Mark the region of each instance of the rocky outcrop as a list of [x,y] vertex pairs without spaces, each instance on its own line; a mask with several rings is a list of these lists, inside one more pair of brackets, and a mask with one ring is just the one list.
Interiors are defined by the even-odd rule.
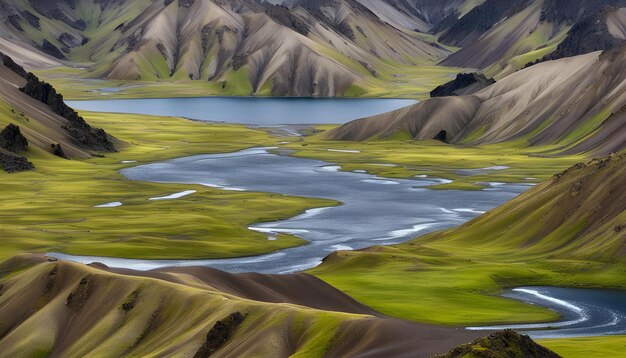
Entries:
[[52,153],[56,156],[61,158],[68,159],[68,158],[63,149],[61,145],[61,144],[56,143],[58,144],[51,144]]
[[265,13],[276,22],[293,30],[305,36],[308,36],[310,30],[308,25],[303,21],[296,16],[292,14],[290,10],[286,7],[279,5],[272,5],[266,9]]
[[8,151],[13,153],[17,153],[24,152],[28,150],[28,141],[22,134],[19,127],[12,124],[11,123],[0,132],[0,147]]
[[211,330],[207,334],[205,343],[199,349],[194,356],[194,358],[201,358],[210,357],[226,344],[232,337],[238,326],[244,321],[245,317],[241,312],[234,312],[223,320],[217,321]]
[[5,66],[15,73],[22,77],[26,79],[28,76],[28,72],[22,67],[16,63],[8,56],[7,56],[0,52],[0,59],[3,65]]
[[624,40],[613,36],[608,29],[607,18],[611,12],[616,11],[614,8],[609,8],[582,19],[574,24],[564,41],[560,43],[555,51],[533,63],[529,63],[527,66],[542,62],[564,58],[602,50],[607,50],[616,48],[623,44]]
[[461,73],[453,80],[436,88],[430,92],[430,97],[443,97],[450,96],[469,95],[479,91],[487,87],[492,84],[496,83],[495,79],[485,77],[482,73]]
[[66,58],[63,52],[57,47],[48,41],[48,40],[44,39],[43,41],[42,48],[43,52],[49,55],[59,59],[64,59]]
[[55,89],[49,84],[38,79],[38,77],[32,74],[27,74],[27,83],[20,91],[35,99],[50,106],[53,112],[68,120],[68,124],[62,127],[67,131],[80,147],[90,150],[104,152],[114,152],[116,149],[110,136],[102,129],[92,127],[70,107],[66,105],[61,94],[57,93]]
[[35,168],[33,164],[26,159],[26,158],[0,149],[0,168],[8,173],[14,173],[33,170]]
[[525,358],[529,357],[538,358],[560,358],[560,356],[552,351],[536,343],[528,336],[518,334],[511,330],[504,331],[495,333],[485,338],[480,338],[469,344],[463,345],[454,349],[445,355],[438,356],[438,358],[467,358],[471,357],[498,358]]
[[437,140],[446,143],[448,143],[447,135],[447,131],[446,130],[442,130],[432,139]]
[[28,141],[22,134],[18,126],[10,124],[0,132],[0,168],[9,173],[13,173],[25,171],[29,171],[34,169],[34,165],[24,157],[19,154],[28,150]]

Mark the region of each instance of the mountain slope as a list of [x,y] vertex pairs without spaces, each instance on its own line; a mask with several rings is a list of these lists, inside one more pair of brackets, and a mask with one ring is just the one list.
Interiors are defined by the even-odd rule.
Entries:
[[626,258],[626,193],[623,189],[626,185],[626,152],[622,152],[586,163],[580,163],[563,172],[496,209],[460,227],[423,237],[424,242],[431,241],[438,241],[443,244],[453,244],[477,248],[489,246],[491,250],[498,250],[501,257],[512,256],[541,257],[551,259],[571,259],[607,262],[624,262]]
[[90,77],[124,80],[204,80],[240,87],[250,93],[301,96],[334,96],[344,94],[353,85],[376,79],[379,69],[392,63],[410,65],[419,62],[435,62],[450,53],[441,47],[424,41],[379,19],[373,12],[355,0],[327,1],[294,1],[289,8],[254,0],[221,1],[217,0],[102,1],[92,0],[49,2],[34,0],[1,0],[0,6],[6,10],[0,29],[0,35],[11,44],[29,44],[30,49],[34,48],[60,60],[87,65]]
[[[626,151],[622,153],[576,165],[502,205],[461,226],[425,235],[405,243],[388,247],[376,247],[355,251],[341,251],[329,255],[322,264],[310,272],[380,312],[421,321],[462,325],[489,325],[496,321],[506,324],[513,322],[543,322],[559,319],[546,311],[539,313],[536,306],[523,305],[499,296],[502,290],[525,286],[587,287],[624,289],[626,282],[626,199],[624,189],[626,177]],[[601,345],[589,346],[590,356],[606,356]]]
[[41,153],[48,153],[68,158],[88,158],[97,152],[111,152],[116,150],[115,146],[117,141],[102,130],[92,127],[81,117],[63,102],[63,97],[56,92],[53,87],[27,72],[9,57],[0,53],[0,124],[2,128],[13,125],[19,127],[19,131],[24,137],[28,144],[21,154],[28,152],[32,155],[37,155]]
[[490,0],[475,8],[444,31],[439,39],[443,43],[462,47],[463,48],[440,63],[444,65],[483,69],[488,76],[503,77],[523,67],[528,63],[541,59],[556,59],[614,48],[623,42],[620,30],[624,25],[620,8],[626,7],[626,2],[622,0],[569,1],[549,0]]
[[[346,308],[341,304],[350,298],[319,280],[304,274],[271,277],[260,275],[250,278],[228,275],[225,279],[220,273],[202,269],[150,272],[141,274],[158,278],[134,276],[130,271],[126,275],[109,272],[103,267],[97,268],[65,262],[47,262],[42,257],[20,256],[2,264],[0,307],[0,346],[4,354],[21,356],[44,355],[51,357],[188,356],[202,357],[213,356],[352,356],[391,355],[399,357],[432,356],[478,337],[478,333],[457,329],[440,327],[366,315],[370,311],[352,300],[349,307],[358,314],[324,311],[288,303],[269,303],[242,298],[241,291],[234,295],[217,285],[238,286],[249,293],[251,282],[262,290],[268,280],[278,282],[273,291],[267,290],[272,302],[294,302],[286,297],[301,294],[314,298],[319,290],[324,293],[317,300],[338,311]],[[211,278],[211,283],[204,283],[207,277]]]
[[619,49],[542,63],[511,75],[479,92],[469,96],[434,98],[397,111],[349,123],[329,132],[329,139],[350,140],[362,140],[391,137],[400,133],[410,138],[425,140],[434,138],[443,130],[447,131],[449,143],[474,145],[510,141],[529,146],[553,146],[554,152],[571,153],[590,152],[606,154],[626,148],[626,124],[624,120],[626,100],[626,46]]

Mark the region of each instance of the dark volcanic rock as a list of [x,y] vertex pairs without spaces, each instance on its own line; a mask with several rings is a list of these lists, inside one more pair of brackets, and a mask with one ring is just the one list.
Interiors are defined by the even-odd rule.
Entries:
[[68,159],[68,158],[63,149],[62,148],[61,144],[51,144],[52,153],[56,156],[57,156],[61,158]]
[[507,330],[495,333],[485,338],[480,338],[469,344],[458,347],[454,349],[445,355],[438,356],[438,358],[460,358],[465,357],[488,358],[560,358],[559,355],[544,347],[536,343],[526,335],[520,335],[511,330]]
[[16,29],[20,31],[24,31],[20,23],[20,18],[18,15],[14,14],[7,17],[7,22],[13,26]]
[[447,132],[446,130],[442,130],[432,139],[437,140],[446,143],[448,143],[447,136]]
[[555,51],[536,62],[527,64],[527,67],[540,62],[553,60],[580,55],[592,52],[616,48],[623,44],[624,40],[613,36],[609,31],[607,24],[607,17],[611,12],[617,10],[614,8],[609,8],[584,18],[574,24],[564,41],[560,43]]
[[463,73],[457,75],[456,79],[440,86],[431,91],[430,96],[433,97],[440,97],[451,96],[468,95],[479,91],[496,82],[493,78],[488,79],[482,73]]
[[33,73],[27,75],[27,84],[20,91],[35,99],[50,106],[53,112],[68,120],[68,124],[62,127],[69,132],[78,145],[85,149],[104,152],[112,152],[116,151],[115,147],[111,139],[105,131],[101,129],[92,127],[70,107],[65,104],[62,95],[57,93],[55,89],[49,84],[39,80]]
[[24,68],[19,65],[12,60],[9,56],[7,56],[0,52],[0,59],[2,62],[2,64],[20,76],[26,79],[27,79],[28,75],[28,72],[24,70]]
[[229,339],[231,339],[239,325],[244,321],[245,317],[241,312],[234,312],[226,318],[217,322],[214,326],[208,333],[205,342],[195,354],[193,358],[202,358],[209,357],[215,353],[227,343]]
[[608,6],[622,6],[626,5],[626,0],[545,0],[542,5],[542,9],[541,20],[556,24],[566,23],[571,25],[580,19],[602,10]]
[[61,50],[57,47],[48,41],[48,40],[44,39],[43,41],[42,48],[43,52],[49,55],[59,59],[65,59],[65,56]]
[[36,167],[24,157],[2,150],[0,150],[0,168],[5,171],[9,173],[13,173],[33,170]]
[[40,18],[35,15],[29,11],[25,10],[21,12],[21,15],[30,25],[39,30],[40,28]]
[[265,13],[276,22],[282,25],[292,29],[297,32],[305,36],[307,36],[310,30],[308,25],[298,17],[292,14],[290,10],[286,7],[278,5],[271,5],[266,9]]
[[22,134],[19,127],[12,124],[11,123],[0,132],[0,148],[2,148],[13,153],[18,153],[23,152],[28,150],[28,141]]

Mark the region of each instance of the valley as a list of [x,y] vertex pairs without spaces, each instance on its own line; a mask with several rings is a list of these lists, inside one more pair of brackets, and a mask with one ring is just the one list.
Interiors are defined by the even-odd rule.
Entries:
[[622,356],[625,342],[626,236],[626,132],[626,3],[620,0],[569,1],[551,0],[286,0],[57,0],[0,0],[0,281],[0,357],[232,357],[587,357]]

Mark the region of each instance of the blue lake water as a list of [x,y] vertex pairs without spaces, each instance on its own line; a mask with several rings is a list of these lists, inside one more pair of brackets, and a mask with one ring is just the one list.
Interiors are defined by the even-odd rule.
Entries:
[[75,101],[67,101],[68,105],[77,110],[101,112],[124,113],[184,117],[197,120],[236,123],[263,126],[287,125],[324,124],[342,124],[356,119],[388,112],[415,104],[418,101],[407,99],[323,99],[301,98],[268,98],[246,97],[203,97],[199,98],[128,99]]

